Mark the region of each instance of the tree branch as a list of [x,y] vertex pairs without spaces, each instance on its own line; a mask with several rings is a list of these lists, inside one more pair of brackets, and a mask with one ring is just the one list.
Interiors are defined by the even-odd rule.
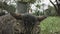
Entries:
[[54,7],[55,7],[56,11],[57,11],[58,8],[57,7],[51,0],[49,0]]

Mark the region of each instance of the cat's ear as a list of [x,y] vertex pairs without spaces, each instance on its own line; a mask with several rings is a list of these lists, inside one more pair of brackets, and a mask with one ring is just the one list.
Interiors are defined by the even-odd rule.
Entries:
[[37,17],[38,21],[41,21],[45,19],[46,18],[48,17],[45,16],[39,16]]
[[21,20],[22,18],[22,14],[14,13],[9,13],[15,18]]

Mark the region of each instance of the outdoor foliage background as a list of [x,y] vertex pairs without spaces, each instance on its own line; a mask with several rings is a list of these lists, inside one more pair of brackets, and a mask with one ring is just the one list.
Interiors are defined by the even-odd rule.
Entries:
[[60,34],[60,17],[56,16],[51,17],[53,16],[51,16],[42,21],[40,25],[41,29],[41,34]]

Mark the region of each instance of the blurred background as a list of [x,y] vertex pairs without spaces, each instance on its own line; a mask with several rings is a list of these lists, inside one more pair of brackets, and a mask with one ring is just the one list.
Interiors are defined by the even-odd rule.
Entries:
[[60,0],[0,0],[0,16],[1,14],[1,13],[5,12],[6,13],[13,12],[23,14],[27,13],[38,16],[43,16],[41,15],[49,16],[44,20],[43,20],[39,26],[41,27],[41,33],[39,34],[60,34]]

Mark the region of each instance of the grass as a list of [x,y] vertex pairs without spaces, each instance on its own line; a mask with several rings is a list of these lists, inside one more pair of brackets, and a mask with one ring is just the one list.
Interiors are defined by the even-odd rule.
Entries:
[[40,23],[41,30],[41,34],[60,34],[59,31],[60,33],[60,17],[56,16],[52,17],[49,17],[44,20]]

